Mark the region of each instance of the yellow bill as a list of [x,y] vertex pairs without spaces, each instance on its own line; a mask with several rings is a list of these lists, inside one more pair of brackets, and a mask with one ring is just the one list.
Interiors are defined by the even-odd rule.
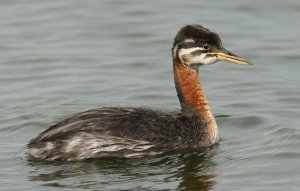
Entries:
[[228,52],[230,51],[225,51],[225,53],[221,52],[213,53],[210,54],[215,55],[216,55],[218,60],[223,61],[228,61],[228,62],[236,64],[249,65],[249,64],[251,65],[253,64],[249,61],[241,57],[237,56],[232,53]]

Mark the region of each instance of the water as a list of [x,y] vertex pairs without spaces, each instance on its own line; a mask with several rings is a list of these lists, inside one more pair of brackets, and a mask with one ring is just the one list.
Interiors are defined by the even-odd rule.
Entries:
[[[251,1],[167,1],[82,1],[78,0],[60,1],[45,1],[31,0],[23,1],[5,0],[0,2],[0,108],[0,190],[171,190],[291,190],[299,190],[300,184],[300,98],[299,77],[300,65],[300,27],[298,23],[300,16],[300,1],[285,0]],[[208,99],[219,124],[221,139],[219,145],[209,149],[176,152],[157,157],[134,160],[106,160],[66,163],[30,162],[22,147],[32,138],[52,124],[74,113],[102,106],[143,106],[162,110],[179,111],[179,106],[173,82],[170,50],[173,38],[181,26],[191,23],[201,24],[219,33],[226,48],[252,61],[256,65],[247,67],[221,63],[201,68],[201,76]]]

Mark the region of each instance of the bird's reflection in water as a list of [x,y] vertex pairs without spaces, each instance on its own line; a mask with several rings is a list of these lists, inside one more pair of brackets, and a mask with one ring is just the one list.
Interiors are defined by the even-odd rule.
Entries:
[[184,156],[186,162],[182,169],[178,172],[178,176],[180,176],[182,181],[179,185],[179,190],[183,190],[192,191],[190,190],[204,191],[213,189],[216,183],[217,183],[216,179],[218,175],[218,174],[215,169],[216,165],[215,158],[216,152],[216,148],[212,148],[204,150],[201,152],[197,151],[190,153],[189,153]]
[[29,160],[28,164],[35,170],[30,171],[31,176],[28,178],[32,181],[39,181],[44,186],[64,188],[102,190],[128,190],[132,189],[143,190],[162,190],[166,189],[189,190],[211,190],[216,185],[216,178],[218,174],[215,170],[216,165],[215,158],[218,146],[214,146],[209,148],[201,150],[191,150],[180,152],[169,153],[163,156],[150,158],[124,160],[120,159],[111,159],[86,161],[69,163],[53,163],[41,161]]

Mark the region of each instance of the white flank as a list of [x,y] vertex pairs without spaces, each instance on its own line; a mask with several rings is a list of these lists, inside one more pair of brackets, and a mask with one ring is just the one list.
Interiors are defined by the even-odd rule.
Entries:
[[81,139],[85,137],[77,136],[76,136],[74,137],[69,141],[67,143],[65,148],[66,152],[70,152],[75,150],[73,149],[77,149],[75,148],[82,144],[83,143],[81,142],[85,140]]

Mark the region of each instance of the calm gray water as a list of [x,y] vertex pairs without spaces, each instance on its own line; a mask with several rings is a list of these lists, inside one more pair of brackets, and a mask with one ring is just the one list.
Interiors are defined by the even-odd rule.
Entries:
[[[22,1],[4,0],[0,2],[0,146],[0,190],[37,190],[205,190],[236,191],[246,190],[300,190],[300,184],[300,53],[300,2],[296,0],[240,1],[148,1],[108,0],[104,1],[58,0],[47,1],[31,0]],[[208,99],[219,124],[221,139],[219,145],[209,149],[177,152],[157,157],[134,160],[106,160],[66,163],[31,162],[23,150],[26,143],[50,125],[74,113],[102,106],[126,106],[149,107],[161,110],[176,111],[180,110],[173,82],[170,48],[174,37],[180,27],[190,23],[201,24],[219,33],[226,48],[254,62],[254,66],[239,66],[220,62],[217,64],[201,68],[201,76]]]

